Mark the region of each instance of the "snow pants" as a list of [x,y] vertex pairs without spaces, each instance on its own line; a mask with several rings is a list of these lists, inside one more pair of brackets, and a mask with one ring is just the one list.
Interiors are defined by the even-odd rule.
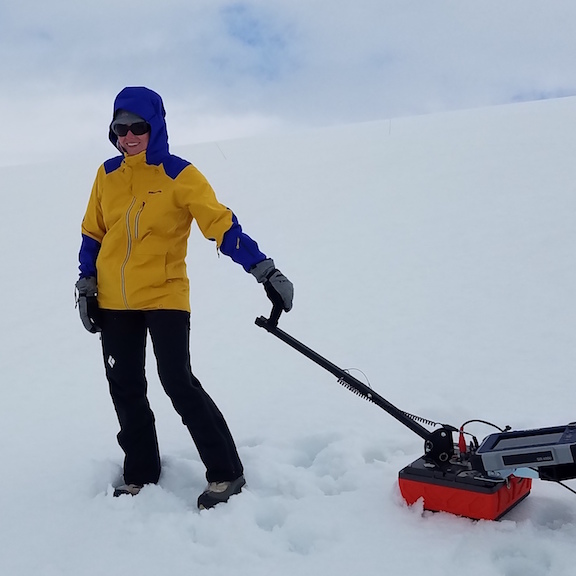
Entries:
[[209,482],[234,480],[244,473],[233,439],[223,416],[191,370],[189,345],[190,317],[189,312],[176,310],[128,311],[101,310],[102,344],[104,361],[110,392],[120,425],[118,441],[125,454],[124,467],[124,483],[131,484],[157,483],[160,475],[161,465],[154,416],[147,397],[147,383],[145,371],[146,335],[150,332],[160,380],[176,411],[189,431],[206,468],[206,477]]

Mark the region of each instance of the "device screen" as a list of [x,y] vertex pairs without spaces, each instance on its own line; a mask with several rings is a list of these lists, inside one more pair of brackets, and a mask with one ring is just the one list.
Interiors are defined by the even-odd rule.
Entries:
[[527,447],[538,446],[557,443],[563,435],[563,431],[553,433],[539,434],[521,437],[505,437],[498,440],[493,449],[505,449]]

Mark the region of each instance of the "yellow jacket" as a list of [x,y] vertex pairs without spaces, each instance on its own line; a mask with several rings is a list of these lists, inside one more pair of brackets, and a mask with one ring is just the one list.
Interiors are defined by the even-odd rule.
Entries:
[[[176,157],[170,157],[178,163],[177,176],[167,174],[165,164],[151,165],[146,162],[146,151],[136,155],[113,159],[99,168],[82,225],[82,234],[99,244],[96,262],[99,307],[107,309],[134,309],[141,310],[164,309],[190,310],[188,281],[185,261],[191,224],[194,218],[205,237],[215,241],[220,248],[225,233],[231,229],[235,220],[231,211],[217,200],[214,191],[201,173],[192,165]],[[261,253],[255,260],[262,259]]]

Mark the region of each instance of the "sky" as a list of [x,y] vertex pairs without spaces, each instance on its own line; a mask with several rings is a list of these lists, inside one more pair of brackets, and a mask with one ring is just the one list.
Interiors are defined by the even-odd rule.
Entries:
[[[0,161],[5,164],[62,150],[96,149],[110,152],[106,137],[114,96],[126,85],[145,85],[159,92],[165,99],[172,142],[178,145],[320,126],[335,125],[576,94],[576,71],[572,63],[576,48],[576,6],[572,0],[357,0],[294,2],[290,0],[200,0],[132,1],[89,0],[80,3],[69,0],[4,0],[0,5],[0,66],[4,135],[1,140]],[[24,129],[23,139],[12,137]]]

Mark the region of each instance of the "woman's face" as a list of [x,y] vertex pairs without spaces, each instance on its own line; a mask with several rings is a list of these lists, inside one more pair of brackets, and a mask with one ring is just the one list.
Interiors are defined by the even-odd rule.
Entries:
[[135,155],[146,150],[150,139],[150,132],[140,135],[135,135],[129,130],[125,136],[118,136],[118,141],[121,147],[125,150],[127,155]]

